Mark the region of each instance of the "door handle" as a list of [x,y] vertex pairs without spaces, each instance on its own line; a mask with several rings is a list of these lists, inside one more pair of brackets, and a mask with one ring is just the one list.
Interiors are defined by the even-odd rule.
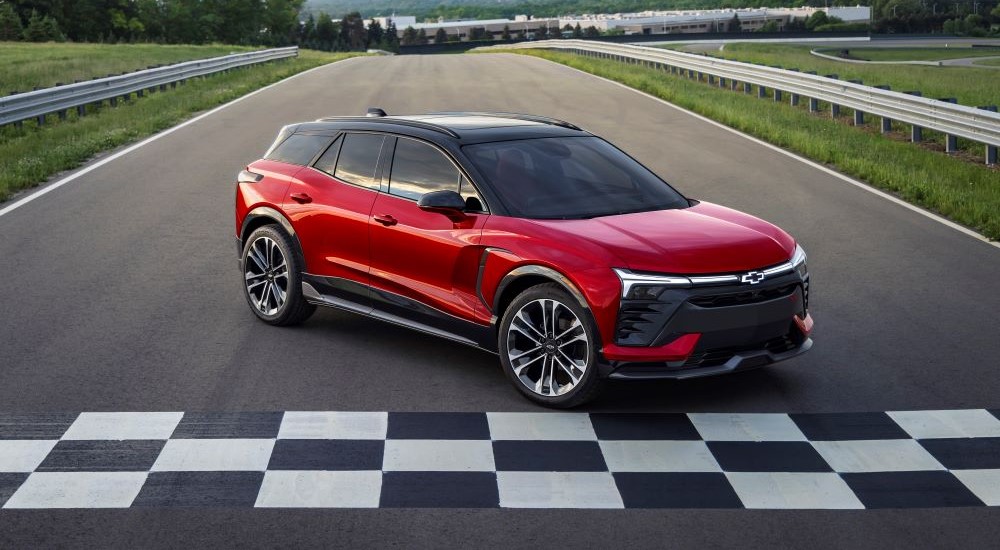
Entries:
[[392,215],[384,214],[382,215],[374,215],[373,219],[378,222],[385,226],[392,226],[397,224],[398,222]]
[[304,204],[312,202],[312,198],[308,194],[304,193],[293,193],[289,195],[291,199],[301,204]]

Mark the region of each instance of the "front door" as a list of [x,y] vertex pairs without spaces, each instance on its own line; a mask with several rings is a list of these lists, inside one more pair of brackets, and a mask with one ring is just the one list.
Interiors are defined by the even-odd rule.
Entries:
[[[420,209],[416,201],[427,192],[451,189],[470,197],[475,194],[453,162],[435,146],[414,139],[399,137],[396,142],[389,173],[382,180],[389,183],[376,200],[372,210],[370,229],[372,247],[371,274],[374,308],[450,332],[454,322],[473,322],[478,301],[475,288],[482,248],[479,244],[483,225],[489,214],[481,211],[469,211],[462,220],[453,220],[445,215]],[[468,204],[482,206],[477,197]]]

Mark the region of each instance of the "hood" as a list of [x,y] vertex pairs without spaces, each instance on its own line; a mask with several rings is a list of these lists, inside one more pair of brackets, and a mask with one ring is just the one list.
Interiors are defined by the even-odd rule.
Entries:
[[578,220],[532,220],[550,229],[580,238],[602,247],[620,260],[624,267],[637,271],[682,274],[705,274],[741,272],[773,265],[789,260],[794,251],[795,242],[789,235],[777,227],[756,217],[714,204],[702,202],[693,207],[637,213]]

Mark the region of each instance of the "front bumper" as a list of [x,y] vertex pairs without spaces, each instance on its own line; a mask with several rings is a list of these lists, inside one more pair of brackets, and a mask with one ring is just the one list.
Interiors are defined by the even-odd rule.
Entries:
[[774,353],[766,349],[741,351],[736,352],[722,364],[699,367],[686,367],[682,364],[673,366],[669,363],[608,363],[603,366],[604,376],[611,379],[634,380],[673,379],[682,379],[716,375],[749,370],[769,365],[776,362],[793,358],[806,352],[812,347],[812,340],[807,337],[800,345],[788,351]]
[[665,291],[655,300],[623,300],[619,316],[616,341],[602,348],[600,373],[605,377],[624,379],[688,378],[745,370],[792,358],[810,350],[813,320],[808,313],[808,275],[804,278],[793,272],[769,280],[759,285],[723,285]]

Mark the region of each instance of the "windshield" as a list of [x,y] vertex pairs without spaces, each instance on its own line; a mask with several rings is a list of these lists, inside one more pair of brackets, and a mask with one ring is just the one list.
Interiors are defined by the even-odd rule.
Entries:
[[594,137],[556,137],[497,142],[465,146],[463,150],[517,217],[541,219],[575,219],[656,210],[688,207],[688,201],[666,183],[640,164],[604,140]]

